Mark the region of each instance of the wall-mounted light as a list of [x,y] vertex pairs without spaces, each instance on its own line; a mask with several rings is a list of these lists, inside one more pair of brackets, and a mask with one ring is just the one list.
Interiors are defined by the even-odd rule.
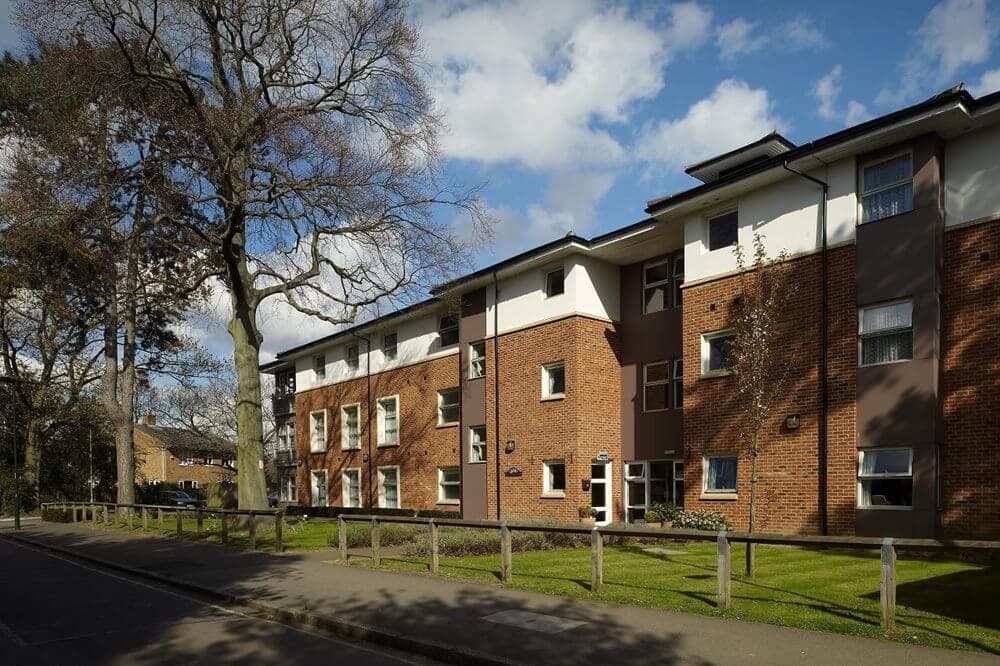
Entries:
[[784,425],[787,430],[797,430],[800,426],[800,416],[797,414],[793,414],[785,417]]
[[510,439],[506,441],[505,448],[505,452],[509,454],[514,452],[515,450],[516,443],[514,439]]

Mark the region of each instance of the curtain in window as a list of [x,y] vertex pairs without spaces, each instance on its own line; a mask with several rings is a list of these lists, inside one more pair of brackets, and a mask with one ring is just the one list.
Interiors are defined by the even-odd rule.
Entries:
[[708,482],[708,490],[734,490],[736,487],[736,468],[737,462],[736,458],[714,458],[709,461]]
[[862,340],[862,364],[867,365],[885,363],[913,359],[913,338],[911,330],[902,332],[869,337]]
[[862,457],[861,475],[888,474],[910,474],[910,459],[912,451],[908,449],[894,449],[892,450],[866,450]]
[[900,156],[864,169],[864,191],[868,191],[910,178],[912,174],[909,154]]
[[386,443],[396,443],[398,431],[397,407],[395,401],[387,401],[383,403],[384,415],[384,435]]
[[913,206],[913,190],[912,181],[895,187],[880,191],[863,197],[863,222],[867,222],[880,219],[912,210]]
[[882,306],[865,308],[862,313],[862,333],[870,333],[885,330],[911,327],[912,317],[912,301],[903,301]]

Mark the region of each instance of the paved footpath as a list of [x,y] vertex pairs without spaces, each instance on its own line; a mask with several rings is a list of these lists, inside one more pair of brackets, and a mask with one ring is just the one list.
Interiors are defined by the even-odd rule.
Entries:
[[408,641],[455,648],[466,661],[561,664],[604,663],[809,665],[896,664],[937,666],[948,664],[1000,664],[997,656],[946,650],[686,614],[567,599],[446,578],[338,565],[333,550],[279,555],[240,551],[211,545],[68,524],[36,523],[21,531],[20,538],[129,567],[231,597],[238,597],[295,613],[300,622],[304,614],[367,629],[405,649]]

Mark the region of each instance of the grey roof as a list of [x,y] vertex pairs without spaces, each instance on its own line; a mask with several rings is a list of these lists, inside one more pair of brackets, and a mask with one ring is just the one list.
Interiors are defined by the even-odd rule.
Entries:
[[159,441],[164,448],[173,453],[181,452],[198,453],[234,453],[238,447],[235,443],[223,438],[183,428],[143,425],[145,424],[136,424],[135,429],[139,430]]

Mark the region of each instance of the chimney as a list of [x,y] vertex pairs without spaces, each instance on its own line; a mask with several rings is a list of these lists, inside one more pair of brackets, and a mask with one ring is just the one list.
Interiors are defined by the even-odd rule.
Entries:
[[156,418],[153,414],[144,415],[141,419],[141,424],[149,426],[155,426],[156,422]]

